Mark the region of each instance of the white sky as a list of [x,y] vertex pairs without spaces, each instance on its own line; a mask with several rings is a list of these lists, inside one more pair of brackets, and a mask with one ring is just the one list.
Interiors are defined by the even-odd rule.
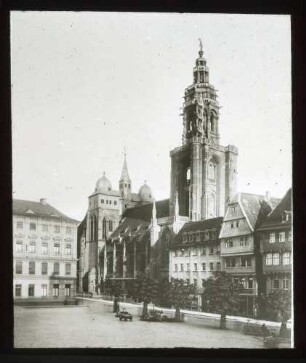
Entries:
[[13,198],[36,200],[45,197],[49,203],[71,217],[81,220],[86,213],[88,196],[93,192],[97,180],[105,171],[113,186],[117,190],[123,162],[123,150],[126,145],[129,172],[135,193],[146,179],[157,199],[169,198],[170,189],[170,149],[181,145],[182,125],[181,109],[183,102],[184,89],[192,83],[192,70],[198,54],[198,38],[203,38],[204,52],[210,71],[210,82],[217,88],[221,107],[219,128],[222,145],[232,144],[238,146],[238,191],[264,194],[268,189],[272,196],[282,197],[291,185],[291,62],[290,17],[281,15],[156,14],[68,12],[11,12],[12,129],[13,133]]

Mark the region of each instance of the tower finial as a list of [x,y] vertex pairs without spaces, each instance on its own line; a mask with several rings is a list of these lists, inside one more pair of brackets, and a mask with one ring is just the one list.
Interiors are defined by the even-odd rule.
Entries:
[[199,54],[201,58],[203,55],[203,44],[201,38],[199,38],[199,43],[200,49]]
[[124,146],[124,156],[126,159],[126,153],[127,155],[126,150],[126,146]]

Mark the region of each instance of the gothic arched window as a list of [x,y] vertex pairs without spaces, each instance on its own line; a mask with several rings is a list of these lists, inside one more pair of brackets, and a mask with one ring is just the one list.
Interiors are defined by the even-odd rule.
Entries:
[[113,230],[113,221],[111,220],[109,220],[109,231],[112,232]]
[[213,194],[209,194],[207,200],[207,212],[208,218],[212,218],[216,216],[216,204],[215,195]]
[[106,220],[104,216],[102,223],[102,238],[105,239],[106,239]]
[[92,241],[94,238],[94,223],[93,216],[91,216],[90,219],[90,240]]
[[190,167],[189,167],[186,172],[186,179],[188,186],[190,184],[191,174]]
[[98,239],[98,231],[97,218],[95,214],[94,216],[94,227],[93,225],[94,231],[94,240],[97,241]]
[[215,180],[215,172],[216,166],[211,160],[208,165],[208,178],[214,180]]

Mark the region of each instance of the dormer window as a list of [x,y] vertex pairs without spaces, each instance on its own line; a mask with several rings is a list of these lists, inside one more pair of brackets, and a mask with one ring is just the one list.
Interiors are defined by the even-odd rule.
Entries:
[[282,222],[286,222],[290,220],[291,216],[291,212],[289,211],[283,211],[282,216]]

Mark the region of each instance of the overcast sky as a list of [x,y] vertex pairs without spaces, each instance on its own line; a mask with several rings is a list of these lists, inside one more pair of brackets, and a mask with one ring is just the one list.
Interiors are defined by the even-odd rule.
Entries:
[[269,190],[272,196],[282,197],[291,185],[291,61],[290,16],[191,14],[156,14],[65,12],[11,12],[12,129],[13,135],[13,197],[21,199],[36,200],[45,197],[49,203],[71,217],[81,220],[86,213],[88,196],[93,192],[97,180],[105,172],[112,184],[113,189],[117,190],[123,162],[123,151],[126,146],[129,173],[132,180],[132,188],[135,193],[146,180],[157,199],[170,198],[170,150],[181,145],[182,125],[181,110],[185,88],[192,84],[192,71],[199,48],[198,38],[202,38],[205,57],[210,71],[210,82],[218,91],[221,109],[219,129],[222,145],[232,144],[238,146],[238,191],[262,194]]

